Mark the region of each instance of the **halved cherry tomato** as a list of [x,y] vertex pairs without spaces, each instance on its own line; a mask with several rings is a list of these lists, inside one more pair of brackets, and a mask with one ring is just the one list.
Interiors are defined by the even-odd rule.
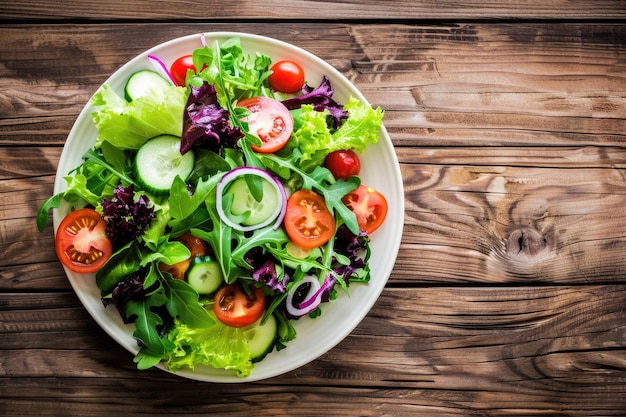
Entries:
[[380,193],[372,188],[362,184],[351,192],[346,195],[342,200],[347,207],[356,214],[358,224],[360,229],[365,231],[370,234],[380,227],[386,217],[388,209],[388,205],[384,196]]
[[74,272],[84,274],[96,272],[105,264],[112,254],[112,244],[105,231],[107,222],[94,209],[84,208],[69,213],[61,222],[58,228],[55,239],[55,248],[58,258],[65,267]]
[[194,236],[190,232],[186,232],[176,239],[185,245],[190,250],[190,256],[187,260],[176,263],[172,265],[168,265],[164,263],[159,263],[159,270],[170,273],[174,279],[184,280],[185,274],[193,258],[200,256],[207,256],[207,250],[204,241]]
[[329,153],[325,159],[324,166],[328,168],[336,179],[342,178],[340,179],[347,180],[351,176],[359,174],[361,166],[359,156],[352,150],[339,150]]
[[230,284],[222,287],[218,290],[214,297],[213,310],[219,320],[224,324],[233,327],[245,327],[255,322],[260,318],[264,311],[265,305],[265,297],[262,289],[251,286],[249,288],[250,292],[246,293],[239,284]]
[[186,78],[187,72],[190,68],[195,74],[196,70],[193,62],[192,55],[185,55],[180,57],[172,63],[170,69],[170,73],[172,77],[178,86],[186,86]]
[[290,196],[287,202],[287,207],[284,221],[285,229],[290,240],[301,248],[308,249],[312,249],[320,246],[326,243],[333,235],[335,231],[335,221],[332,215],[328,209],[322,196],[310,190],[299,190]]
[[274,72],[268,77],[268,81],[271,88],[277,91],[291,94],[299,92],[303,87],[305,80],[305,73],[301,66],[296,62],[288,60],[283,60],[275,63],[270,69]]
[[249,132],[259,137],[262,142],[261,146],[252,145],[252,149],[261,153],[272,153],[277,151],[283,147],[289,140],[293,131],[294,124],[292,115],[289,111],[280,101],[270,98],[261,96],[242,100],[237,103],[237,107],[242,107],[247,109],[252,113],[242,120],[248,123]]

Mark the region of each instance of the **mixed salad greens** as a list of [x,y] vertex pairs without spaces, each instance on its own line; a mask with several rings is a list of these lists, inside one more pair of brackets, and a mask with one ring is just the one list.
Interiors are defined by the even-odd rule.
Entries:
[[384,221],[388,206],[381,193],[360,183],[358,154],[377,141],[383,113],[351,96],[344,105],[335,101],[330,80],[325,77],[317,88],[304,83],[305,74],[296,62],[273,63],[268,55],[244,53],[239,37],[217,43],[202,46],[168,68],[158,57],[148,57],[162,71],[140,70],[129,78],[123,96],[105,83],[92,98],[94,122],[99,133],[95,145],[85,153],[82,164],[66,175],[67,190],[48,199],[40,208],[37,220],[40,231],[46,227],[50,210],[65,201],[73,208],[60,224],[55,240],[57,254],[65,267],[77,273],[94,273],[105,305],[115,305],[124,320],[135,325],[134,336],[141,347],[134,360],[141,370],[162,363],[168,370],[191,369],[200,364],[235,371],[239,377],[249,376],[254,364],[274,349],[279,350],[296,337],[293,320],[321,315],[321,304],[335,299],[353,283],[369,281],[370,234]]

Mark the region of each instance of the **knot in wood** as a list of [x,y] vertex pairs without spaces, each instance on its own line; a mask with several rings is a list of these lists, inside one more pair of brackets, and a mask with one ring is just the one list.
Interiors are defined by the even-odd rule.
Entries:
[[535,229],[528,227],[520,227],[520,228],[513,230],[510,234],[507,240],[507,253],[514,255],[520,255],[522,254],[530,256],[535,256],[546,247],[547,242],[540,232]]

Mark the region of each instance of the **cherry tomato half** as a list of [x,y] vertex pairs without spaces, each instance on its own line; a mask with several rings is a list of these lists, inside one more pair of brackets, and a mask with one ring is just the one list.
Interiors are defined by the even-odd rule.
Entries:
[[342,200],[347,207],[356,214],[358,224],[360,229],[365,231],[370,234],[380,227],[386,217],[388,209],[388,205],[384,196],[380,193],[372,188],[362,184],[351,192],[346,195]]
[[230,284],[222,287],[218,290],[214,297],[213,310],[219,320],[224,324],[233,327],[245,327],[255,322],[260,318],[264,311],[265,305],[265,298],[262,288],[249,286],[250,293],[246,293],[239,284]]
[[328,168],[336,179],[340,179],[347,180],[351,176],[359,174],[361,166],[359,156],[352,150],[340,150],[329,153],[325,159],[324,166]]
[[178,279],[183,280],[186,272],[191,262],[194,257],[203,256],[207,256],[206,246],[202,240],[194,236],[189,232],[186,232],[177,239],[177,240],[184,244],[190,251],[190,256],[187,260],[176,263],[172,265],[168,265],[164,263],[159,263],[159,270],[170,273],[174,279]]
[[290,240],[295,244],[304,249],[312,249],[320,246],[324,244],[333,236],[335,229],[335,220],[325,204],[323,197],[313,191],[307,190],[299,190],[290,196],[287,202],[287,207],[284,221],[285,229]]
[[305,73],[301,66],[296,62],[288,60],[283,60],[275,63],[270,69],[274,72],[268,77],[268,81],[271,88],[277,91],[291,94],[299,92],[303,87],[305,80]]
[[55,239],[55,248],[58,258],[65,267],[73,272],[85,274],[95,272],[101,268],[112,255],[112,244],[105,231],[106,221],[94,209],[84,208],[69,213],[61,222],[58,228]]
[[175,82],[179,86],[186,86],[186,76],[189,69],[195,73],[196,71],[195,67],[193,63],[192,55],[185,55],[180,57],[174,61],[170,68],[170,73]]
[[261,146],[252,145],[252,149],[261,153],[272,153],[277,151],[283,147],[289,140],[293,131],[294,124],[292,115],[289,111],[280,101],[270,98],[261,96],[242,100],[237,103],[237,107],[242,107],[247,109],[252,113],[242,120],[248,123],[249,132],[259,137],[262,142]]

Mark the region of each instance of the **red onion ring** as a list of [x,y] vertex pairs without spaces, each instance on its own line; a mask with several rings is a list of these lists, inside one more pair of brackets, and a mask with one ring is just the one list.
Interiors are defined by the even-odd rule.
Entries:
[[169,70],[163,61],[157,57],[153,55],[148,55],[148,58],[158,70],[165,74],[170,81],[171,81],[173,85],[177,85],[173,78]]
[[[289,314],[295,317],[303,316],[312,312],[320,305],[322,292],[320,290],[321,287],[317,278],[307,274],[302,280],[297,282],[290,290],[286,299],[286,309]],[[301,286],[307,284],[311,285],[305,297],[304,301],[297,306],[294,306],[293,302],[293,298],[295,294]]]
[[[269,225],[273,223],[273,228],[278,230],[285,216],[287,198],[285,189],[280,180],[264,170],[254,167],[245,166],[236,168],[224,174],[218,184],[216,190],[217,194],[216,201],[216,207],[219,215],[222,221],[229,226],[237,230],[244,231],[252,231]],[[243,175],[255,175],[266,180],[275,188],[278,193],[280,200],[273,214],[266,220],[258,224],[250,226],[246,226],[233,222],[225,213],[223,207],[223,194],[228,184]]]

